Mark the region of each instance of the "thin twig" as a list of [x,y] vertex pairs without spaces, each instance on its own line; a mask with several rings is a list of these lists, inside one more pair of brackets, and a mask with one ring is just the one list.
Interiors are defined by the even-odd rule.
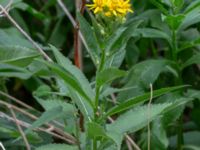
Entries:
[[[23,114],[29,117],[34,120],[36,120],[39,118],[37,117],[36,116],[25,111],[19,108],[18,107],[8,103],[4,101],[0,100],[0,104],[4,105],[8,107],[11,107],[17,111],[18,111]],[[52,129],[57,133],[58,133],[67,138],[71,141],[73,141],[73,143],[76,143],[76,139],[71,135],[62,131],[61,129],[57,128],[52,125],[48,123],[44,124],[47,125],[49,131],[49,129]]]
[[23,139],[26,146],[26,148],[27,150],[31,150],[30,146],[26,137],[22,129],[17,120],[15,113],[10,105],[9,107],[8,107],[14,119],[16,125],[22,137],[22,139]]
[[0,90],[0,95],[4,96],[8,98],[18,104],[26,108],[31,110],[35,110],[36,112],[36,109],[24,103],[18,99]]
[[1,150],[5,150],[5,149],[2,143],[0,141],[0,147],[3,149]]
[[0,8],[2,12],[9,20],[25,37],[30,41],[39,52],[40,54],[41,52],[41,54],[46,60],[51,62],[52,60],[42,49],[28,34],[21,28],[18,24],[9,14],[5,8],[1,5],[0,4]]
[[58,3],[65,13],[69,19],[73,26],[74,27],[76,27],[76,21],[75,20],[68,10],[65,6],[63,2],[61,0],[57,0]]
[[[129,135],[125,134],[125,137],[135,149],[136,150],[141,150],[139,147],[133,140]],[[108,120],[112,123],[115,121],[110,117],[108,117]]]
[[[69,19],[75,29],[77,26],[77,25],[76,21],[70,13],[69,11],[62,1],[63,0],[57,0],[57,2],[64,12]],[[84,37],[80,31],[79,29],[78,34],[79,32],[79,36],[82,41],[82,42],[86,49],[88,49],[88,46],[84,38]]]
[[[71,144],[76,144],[75,142],[70,140],[70,139],[65,138],[65,137],[50,131],[48,129],[38,128],[36,129],[32,129],[35,131],[41,131],[51,135],[55,137]],[[4,118],[8,120],[9,121],[15,122],[13,118],[9,116],[2,112],[0,112],[0,118]],[[31,123],[30,125],[29,123],[19,120],[16,121],[18,122],[20,126],[27,128],[31,127]]]
[[148,126],[147,124],[148,132],[148,136],[147,134],[148,138],[148,150],[150,150],[151,142],[151,135],[150,124],[151,110],[151,104],[153,97],[153,87],[151,83],[150,85],[150,97],[148,105],[148,112],[147,110],[148,115],[147,113],[148,119]]
[[[8,4],[4,7],[7,12],[9,12],[11,5],[13,2],[13,0],[10,0]],[[0,17],[3,17],[4,15],[3,11],[0,11]]]
[[[24,107],[25,108],[36,111],[37,113],[38,111],[36,109],[26,104],[20,100],[2,91],[0,91],[0,95],[4,96],[8,98],[18,104]],[[56,123],[54,124],[61,126],[59,127],[64,127],[64,125],[59,122],[58,122],[54,120],[52,122]]]
[[126,139],[126,143],[128,150],[133,150],[131,143]]

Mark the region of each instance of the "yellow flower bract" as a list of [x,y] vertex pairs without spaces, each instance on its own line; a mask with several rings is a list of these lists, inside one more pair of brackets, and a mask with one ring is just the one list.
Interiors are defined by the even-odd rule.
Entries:
[[106,16],[109,17],[113,16],[120,17],[124,17],[126,16],[128,12],[133,12],[133,10],[131,8],[130,0],[93,0],[93,4],[88,4],[87,6],[91,11],[92,9],[95,14],[101,13]]

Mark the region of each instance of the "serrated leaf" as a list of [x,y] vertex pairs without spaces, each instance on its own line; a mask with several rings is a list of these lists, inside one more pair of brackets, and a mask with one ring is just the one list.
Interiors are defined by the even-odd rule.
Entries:
[[[149,100],[150,96],[150,92],[145,94],[144,94],[133,98],[126,101],[120,104],[119,105],[112,108],[106,113],[106,116],[108,116],[124,111],[131,108],[137,104],[140,103],[144,102],[148,100]],[[167,93],[171,92],[175,90],[179,90],[178,89],[186,87],[187,86],[177,86],[173,87],[164,88],[157,90],[153,91],[153,98],[160,96]]]
[[59,65],[60,65],[67,71],[73,75],[80,84],[80,85],[87,95],[89,95],[89,98],[90,96],[93,101],[94,98],[94,93],[91,87],[89,82],[85,76],[82,72],[82,71],[72,64],[72,63],[69,59],[65,57],[59,52],[57,48],[51,45],[50,46],[50,47],[52,50],[54,54]]
[[52,71],[56,74],[62,79],[64,80],[67,85],[71,87],[71,88],[77,92],[83,97],[86,99],[84,100],[87,100],[91,107],[94,107],[94,104],[90,98],[84,91],[80,85],[77,81],[73,76],[74,75],[69,74],[68,72],[63,70],[62,68],[57,65],[53,63],[49,63],[45,61],[44,62],[48,67],[52,69]]
[[94,63],[95,64],[97,65],[100,61],[99,56],[99,52],[100,54],[101,50],[94,32],[89,24],[85,19],[80,13],[77,13],[77,18],[80,24],[80,29],[85,39],[85,41],[87,45],[86,50],[87,48],[88,52],[90,55]]
[[152,121],[155,117],[162,113],[164,109],[165,109],[171,105],[170,103],[166,103],[162,104],[155,104],[151,105],[151,111],[150,116],[148,116],[148,106],[140,106],[121,115],[114,123],[107,125],[108,132],[109,131],[116,131],[122,134],[127,133],[125,132],[130,132],[132,133],[137,131],[145,127],[148,123],[148,121]]
[[30,127],[24,132],[27,133],[36,128],[46,123],[48,123],[48,122],[57,118],[59,118],[63,111],[63,108],[60,106],[56,107],[53,107],[53,108],[46,111],[33,123],[31,127]]

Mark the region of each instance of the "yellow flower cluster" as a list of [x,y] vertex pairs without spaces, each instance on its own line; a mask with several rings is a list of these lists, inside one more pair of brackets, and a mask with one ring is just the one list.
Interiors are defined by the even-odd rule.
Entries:
[[106,16],[109,17],[113,16],[120,17],[124,17],[126,16],[128,12],[133,12],[133,10],[131,8],[130,0],[93,0],[93,4],[88,4],[87,6],[91,11],[92,9],[95,14],[101,13]]

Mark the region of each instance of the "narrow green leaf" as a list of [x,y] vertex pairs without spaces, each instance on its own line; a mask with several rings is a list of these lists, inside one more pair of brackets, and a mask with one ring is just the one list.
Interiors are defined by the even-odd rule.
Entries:
[[138,30],[137,28],[133,34],[133,36],[141,36],[145,38],[161,38],[167,40],[170,44],[171,39],[169,35],[162,31],[157,29],[147,28],[138,28]]
[[96,37],[95,34],[95,33],[89,24],[85,19],[80,13],[77,13],[77,18],[80,24],[80,28],[81,32],[83,35],[85,39],[85,41],[87,45],[86,50],[87,48],[88,52],[90,55],[92,59],[95,64],[98,64],[99,61],[100,63],[99,54],[101,51],[101,50]]
[[64,144],[47,144],[49,145],[44,145],[37,148],[35,149],[38,150],[78,150],[78,147],[77,146],[73,146]]
[[24,132],[27,133],[36,128],[44,124],[49,122],[50,121],[60,117],[60,115],[63,111],[62,107],[60,106],[56,107],[53,107],[53,108],[46,111],[33,123],[31,127],[30,127]]
[[43,61],[48,67],[52,69],[52,71],[65,81],[66,83],[67,84],[76,91],[83,97],[86,99],[91,106],[92,107],[94,107],[94,104],[90,98],[84,91],[81,87],[79,83],[77,81],[72,75],[65,71],[55,64],[54,63],[50,63],[45,61]]
[[27,79],[31,77],[32,73],[30,72],[26,69],[20,67],[14,66],[7,64],[2,63],[1,65],[0,63],[0,77],[14,77],[22,79]]
[[[110,116],[117,113],[124,111],[131,108],[137,104],[140,103],[144,102],[148,100],[149,100],[150,96],[150,91],[149,93],[143,94],[143,95],[132,98],[122,103],[117,106],[114,106],[116,107],[110,109],[106,114],[106,116]],[[164,94],[171,92],[175,90],[179,90],[178,89],[186,87],[187,86],[177,86],[173,87],[164,88],[157,90],[153,91],[153,98],[155,98]]]
[[107,136],[105,130],[98,124],[94,122],[91,122],[90,124],[89,122],[87,126],[88,128],[87,132],[88,130],[88,136],[93,139],[96,137],[106,137]]
[[152,121],[155,117],[162,113],[164,109],[165,109],[171,105],[171,103],[166,103],[162,104],[155,104],[151,105],[151,112],[149,117],[148,114],[148,107],[147,105],[143,106],[140,106],[121,115],[114,123],[107,125],[108,132],[109,131],[116,131],[122,134],[127,133],[125,132],[130,132],[132,133],[137,131],[145,127],[148,123],[148,121]]
[[120,77],[122,77],[126,75],[127,73],[124,71],[120,70],[116,68],[109,68],[102,71],[103,72],[98,73],[96,79],[97,77],[96,82],[98,83],[96,83],[98,87],[99,87],[105,84],[106,83],[107,83],[116,79]]
[[24,67],[30,64],[33,60],[35,58],[39,56],[38,52],[31,50],[31,49],[19,46],[0,46],[0,63],[5,63],[12,64],[12,65]]
[[200,64],[200,53],[194,55],[184,63],[181,68],[183,69],[191,65],[196,64]]
[[74,66],[70,60],[62,55],[57,48],[51,45],[50,46],[50,47],[52,50],[54,54],[59,65],[60,65],[67,71],[73,75],[80,84],[80,85],[86,94],[93,100],[94,98],[94,93],[91,87],[89,82],[85,76],[80,69],[78,69],[75,65]]

